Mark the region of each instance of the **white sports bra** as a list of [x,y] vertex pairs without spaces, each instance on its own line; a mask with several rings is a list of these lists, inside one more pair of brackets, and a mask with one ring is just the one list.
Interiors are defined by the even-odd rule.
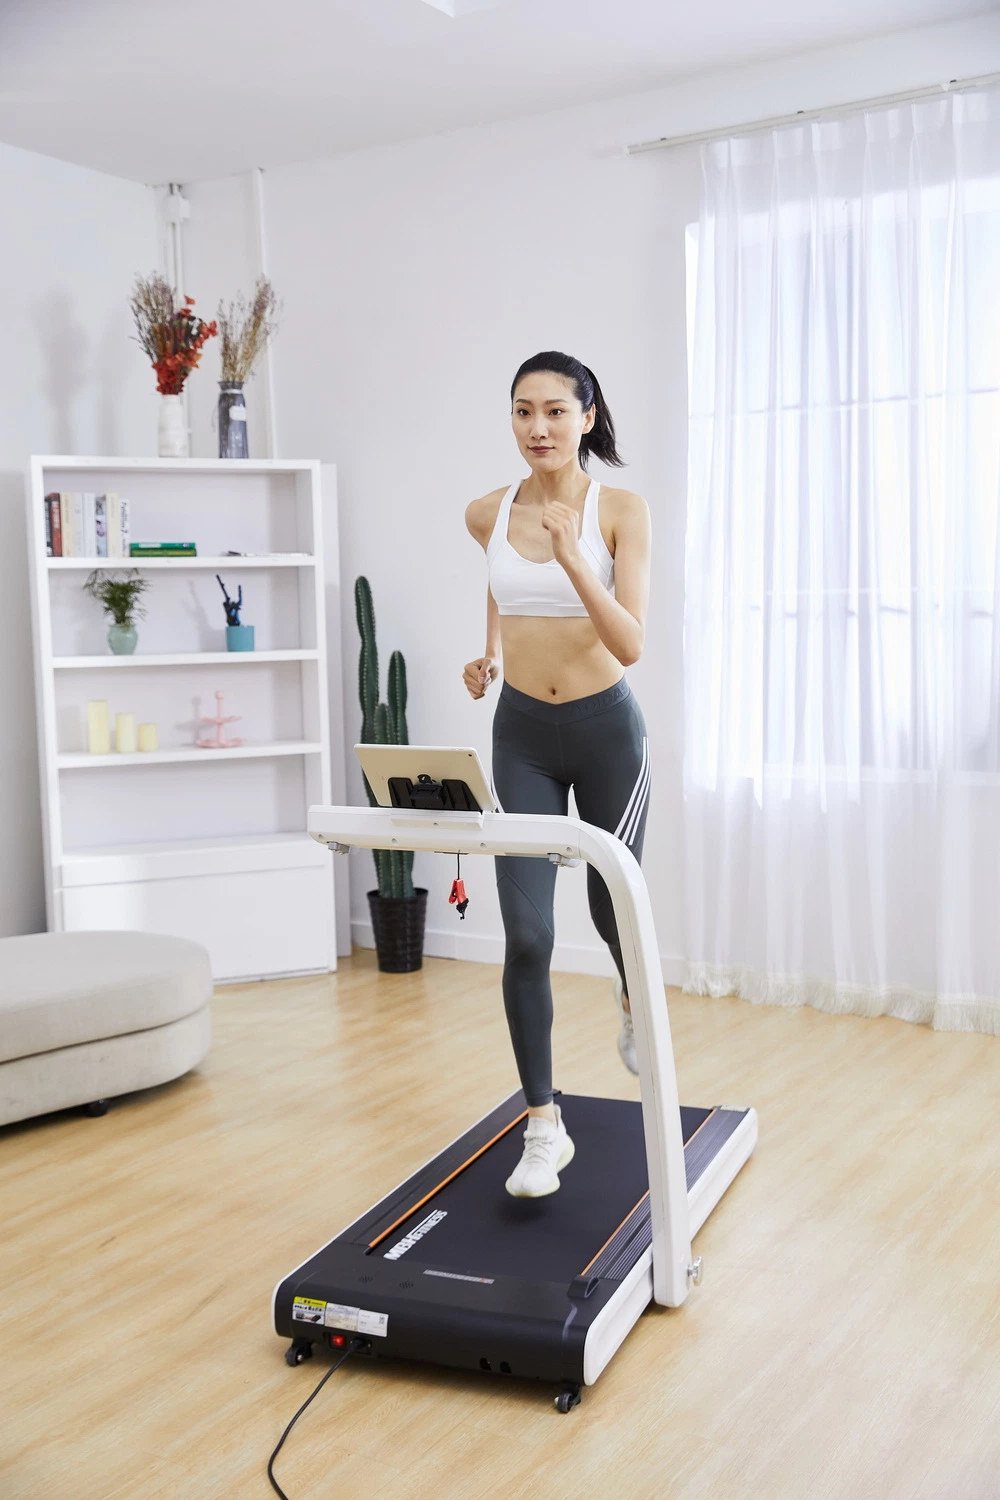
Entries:
[[[588,612],[561,564],[554,558],[544,563],[533,562],[517,552],[508,540],[510,510],[521,485],[520,481],[510,487],[502,500],[487,550],[489,586],[500,615],[514,615],[540,617],[584,617]],[[598,517],[599,483],[592,480],[586,496],[579,543],[581,552],[599,581],[614,595],[614,560],[601,533]]]

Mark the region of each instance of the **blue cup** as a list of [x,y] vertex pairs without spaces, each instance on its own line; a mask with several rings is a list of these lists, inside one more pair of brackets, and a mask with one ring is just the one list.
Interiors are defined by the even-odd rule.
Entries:
[[226,625],[227,650],[231,652],[250,652],[254,650],[254,627],[250,625]]

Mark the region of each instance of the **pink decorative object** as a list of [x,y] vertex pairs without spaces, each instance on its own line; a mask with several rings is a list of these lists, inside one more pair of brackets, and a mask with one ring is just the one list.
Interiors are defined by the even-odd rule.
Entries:
[[240,738],[229,739],[224,736],[224,724],[238,721],[242,717],[238,715],[223,716],[222,712],[223,694],[220,690],[215,693],[217,703],[217,715],[213,718],[202,718],[200,722],[216,725],[216,737],[212,739],[200,739],[196,741],[197,747],[218,749],[235,747],[245,744],[244,739]]

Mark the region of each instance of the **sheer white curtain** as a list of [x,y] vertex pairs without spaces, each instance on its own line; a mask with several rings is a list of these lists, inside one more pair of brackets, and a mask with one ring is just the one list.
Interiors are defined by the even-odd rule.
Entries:
[[690,440],[685,623],[685,785],[688,989],[761,1001],[930,1021],[937,1028],[1000,1032],[1000,92],[990,89],[710,144],[703,149],[704,208],[689,237]]

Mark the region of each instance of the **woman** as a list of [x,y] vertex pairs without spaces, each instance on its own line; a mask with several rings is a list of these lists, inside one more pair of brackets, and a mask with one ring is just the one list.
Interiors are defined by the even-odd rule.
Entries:
[[[611,415],[592,371],[568,354],[546,351],[523,363],[511,387],[513,430],[531,477],[472,502],[466,513],[467,528],[487,553],[489,578],[486,652],[464,668],[464,682],[473,699],[483,698],[503,663],[504,679],[493,723],[493,781],[498,803],[510,813],[566,814],[572,785],[580,818],[617,834],[640,859],[650,783],[645,722],[622,671],[641,656],[648,595],[650,532],[647,504],[638,495],[590,481],[585,470],[591,454],[607,465],[621,466]],[[551,1073],[552,1003],[549,970],[553,941],[554,864],[534,858],[503,857],[496,860],[498,892],[507,940],[502,994],[529,1115],[522,1159],[505,1186],[513,1196],[534,1197],[554,1192],[574,1149],[553,1097]],[[636,1073],[635,1048],[616,926],[609,894],[601,876],[588,868],[590,913],[617,966],[616,996],[621,1022],[618,1048],[627,1067]]]

